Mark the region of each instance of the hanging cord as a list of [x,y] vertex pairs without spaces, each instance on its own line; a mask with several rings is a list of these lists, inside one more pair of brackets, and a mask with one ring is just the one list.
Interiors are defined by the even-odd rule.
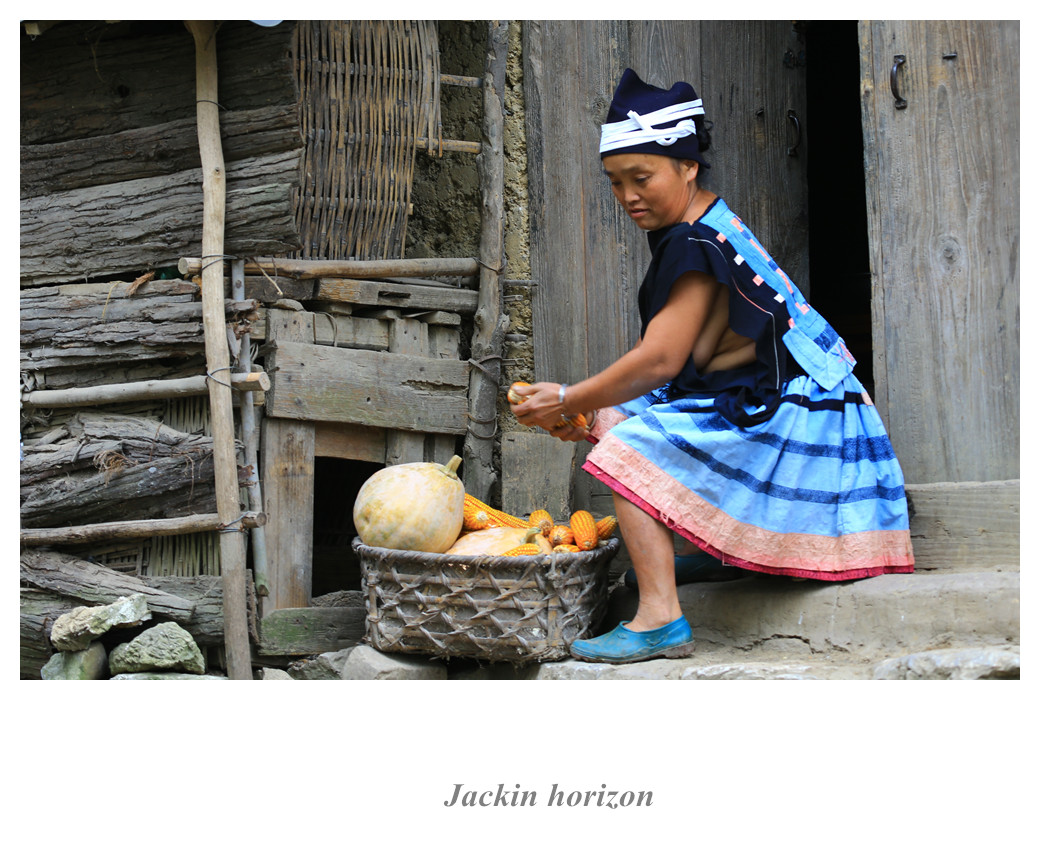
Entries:
[[[329,319],[332,326],[333,337],[332,346],[336,349],[338,342],[338,324],[334,316],[328,312],[316,312],[322,314]],[[315,343],[317,342],[316,333],[316,326],[315,329]]]
[[[482,425],[493,425],[493,429],[491,433],[487,435],[481,434],[475,431],[471,426],[467,426],[468,432],[473,436],[480,439],[491,440],[495,438],[498,430],[497,417],[493,417],[489,419],[484,419],[478,418],[467,412],[466,415],[469,420]],[[467,361],[469,365],[478,369],[491,381],[497,385],[497,381],[495,377],[483,364],[490,360],[502,360],[502,356],[495,354],[485,356],[478,360],[472,358]]]
[[207,378],[211,379],[218,384],[228,388],[232,390],[232,384],[223,382],[216,378],[217,377],[213,374],[224,370],[231,372],[231,366],[219,368],[215,371],[206,373]]
[[478,258],[475,259],[477,264],[486,269],[497,274],[503,274],[506,268],[507,264],[504,260],[500,267],[496,268],[489,265]]
[[226,524],[221,525],[215,530],[219,533],[228,533],[245,531],[245,527],[242,525],[236,525],[242,523],[244,516],[240,515],[239,517]]
[[[224,254],[221,255],[213,254],[211,255],[206,255],[199,257],[202,264],[200,268],[200,273],[213,264],[227,260],[233,260],[237,259],[237,256]],[[204,261],[207,259],[213,259],[208,264]]]
[[[254,257],[250,258],[250,260],[259,270],[262,275],[274,286],[280,297],[285,297],[284,293],[277,283],[263,268],[258,258]],[[272,257],[272,271],[275,271],[274,261]]]

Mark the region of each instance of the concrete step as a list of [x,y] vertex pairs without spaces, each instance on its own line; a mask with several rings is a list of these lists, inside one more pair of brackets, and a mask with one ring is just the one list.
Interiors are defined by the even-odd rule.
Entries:
[[[782,655],[866,661],[934,649],[1017,644],[1020,638],[1019,572],[975,572],[891,575],[843,583],[796,581],[781,577],[755,576],[724,583],[683,585],[679,588],[680,604],[699,644],[744,651],[749,657]],[[619,585],[611,595],[606,619],[600,628],[605,631],[634,615],[639,595]]]

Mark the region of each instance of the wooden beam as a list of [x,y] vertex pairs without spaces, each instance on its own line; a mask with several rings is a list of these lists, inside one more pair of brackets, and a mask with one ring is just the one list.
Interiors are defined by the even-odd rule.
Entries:
[[436,287],[350,278],[323,278],[318,282],[315,299],[320,301],[349,303],[371,306],[381,306],[412,310],[427,309],[450,311],[466,314],[472,313],[477,309],[479,294],[473,290],[450,287]]
[[916,568],[920,570],[991,570],[1018,571],[1020,563],[1020,479],[993,482],[971,482],[906,485],[906,491],[912,507],[910,526]]
[[[209,376],[201,375],[182,379],[150,380],[128,383],[56,390],[34,390],[21,395],[21,404],[28,408],[51,408],[91,406],[109,403],[127,402],[148,399],[163,399],[205,395],[208,391]],[[271,382],[266,373],[261,371],[246,373],[222,373],[215,378],[228,380],[234,389],[244,392],[263,392],[270,389]]]
[[340,650],[359,644],[364,634],[366,610],[363,605],[357,607],[322,607],[282,609],[266,615],[260,622],[260,635],[259,654],[272,656],[279,655],[310,655]]
[[478,159],[478,169],[483,198],[480,246],[480,283],[477,309],[475,314],[471,357],[479,366],[472,369],[469,381],[469,415],[464,450],[464,485],[477,498],[486,500],[498,477],[493,463],[503,339],[509,321],[501,306],[501,278],[504,272],[504,158],[503,123],[506,58],[508,46],[508,21],[490,21],[488,33],[487,54],[483,79],[483,150]]
[[[471,277],[479,275],[479,262],[472,258],[430,258],[379,260],[341,260],[337,259],[319,260],[289,259],[272,257],[246,261],[245,274],[253,275],[265,273],[271,276],[279,275],[299,279],[310,279],[327,277],[378,278],[392,277],[455,276]],[[201,258],[185,257],[178,261],[178,271],[184,276],[197,274],[202,266]]]
[[469,381],[469,364],[458,360],[436,359],[418,355],[391,354],[366,350],[337,348],[275,339],[264,346],[265,360],[272,377],[272,389],[266,395],[266,417],[355,424],[425,433],[461,434],[465,431],[467,410],[466,387]]
[[[216,54],[216,27],[212,21],[185,21],[194,39],[196,54],[196,94],[199,143],[203,177],[203,210],[202,257],[223,257],[226,194],[225,171],[220,137],[218,84]],[[224,594],[225,651],[229,679],[244,680],[252,679],[246,589],[245,541],[239,532],[222,531],[220,535],[221,571]],[[224,524],[231,525],[239,516],[239,494],[232,397],[230,386],[210,379],[209,387],[218,515]],[[207,372],[212,373],[230,372],[224,305],[223,262],[210,260],[201,268],[203,311]]]
[[[131,521],[119,521],[70,527],[21,529],[20,539],[22,547],[35,547],[49,545],[70,545],[114,538],[145,538],[221,530],[227,527],[218,514],[199,514],[176,518],[167,518]],[[245,512],[234,528],[243,530],[265,525],[266,515],[262,512]]]

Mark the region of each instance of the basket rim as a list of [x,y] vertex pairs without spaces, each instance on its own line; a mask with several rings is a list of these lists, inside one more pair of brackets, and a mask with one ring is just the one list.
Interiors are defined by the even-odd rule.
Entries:
[[529,555],[508,556],[483,554],[458,554],[436,553],[371,546],[364,543],[359,536],[355,536],[351,544],[352,549],[359,555],[367,555],[371,557],[395,557],[438,564],[458,564],[471,566],[482,561],[500,561],[505,560],[528,563],[534,560],[542,559],[549,563],[562,559],[569,560],[576,558],[590,560],[597,559],[617,549],[620,545],[620,539],[613,537],[600,541],[594,549],[575,552],[545,552]]

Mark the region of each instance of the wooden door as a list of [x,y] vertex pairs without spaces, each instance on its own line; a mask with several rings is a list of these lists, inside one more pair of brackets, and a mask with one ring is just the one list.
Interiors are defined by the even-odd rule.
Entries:
[[909,483],[989,481],[1019,478],[1019,26],[1017,21],[865,21],[860,24],[864,149],[871,247],[875,398]]

